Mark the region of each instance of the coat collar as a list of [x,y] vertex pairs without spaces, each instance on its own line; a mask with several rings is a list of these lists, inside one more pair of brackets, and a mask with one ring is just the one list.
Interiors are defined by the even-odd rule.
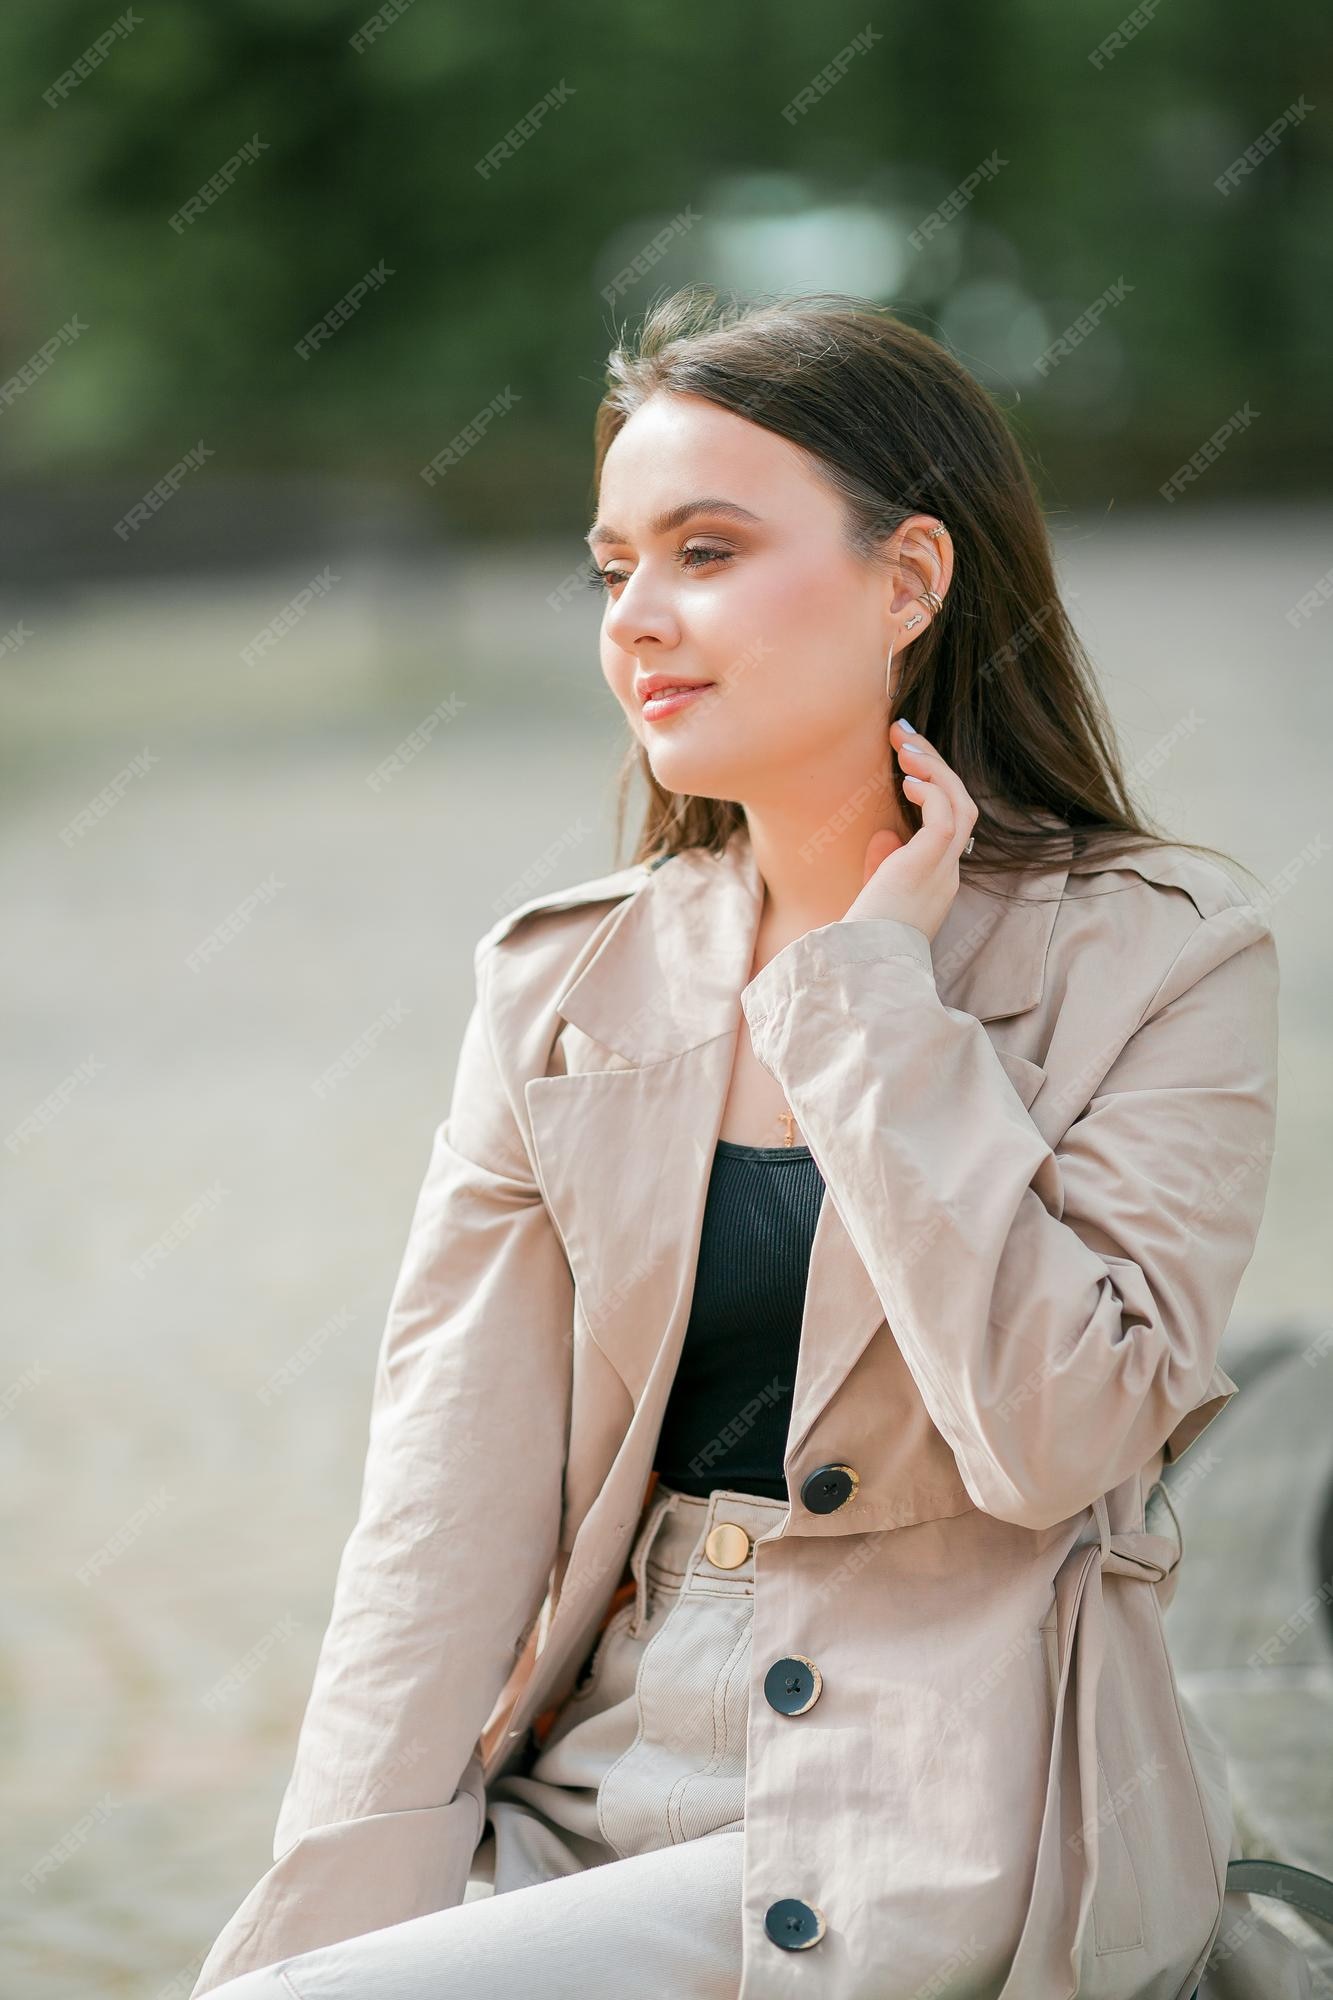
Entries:
[[[648,1065],[686,1052],[737,1027],[762,910],[763,884],[746,826],[740,825],[721,854],[689,849],[653,866],[608,928],[599,946],[555,998],[560,1015],[634,1066]],[[1059,862],[1047,869],[989,879],[1000,894],[962,873],[959,890],[931,947],[938,991],[945,1004],[987,1022],[1025,1011],[1041,1001],[1048,947],[1069,867]]]

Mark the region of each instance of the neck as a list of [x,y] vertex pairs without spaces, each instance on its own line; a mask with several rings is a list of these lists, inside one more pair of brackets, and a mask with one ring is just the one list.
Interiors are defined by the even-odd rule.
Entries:
[[895,798],[883,778],[860,788],[867,794],[863,804],[849,804],[847,799],[813,806],[790,800],[745,809],[752,852],[765,888],[756,953],[756,971],[782,946],[810,930],[842,919],[864,885],[866,848],[874,832],[888,828],[907,841],[913,830],[900,815]]

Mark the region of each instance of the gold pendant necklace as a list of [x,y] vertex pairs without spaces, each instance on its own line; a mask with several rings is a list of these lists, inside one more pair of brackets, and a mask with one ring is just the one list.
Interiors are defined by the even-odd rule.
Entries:
[[785,1143],[789,1148],[795,1144],[794,1133],[796,1126],[796,1121],[794,1115],[789,1108],[782,1113],[778,1115],[778,1122],[784,1123],[786,1127]]

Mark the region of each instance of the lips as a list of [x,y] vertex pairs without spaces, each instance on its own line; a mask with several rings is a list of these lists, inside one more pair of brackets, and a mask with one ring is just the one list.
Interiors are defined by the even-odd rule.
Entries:
[[715,684],[705,682],[671,683],[662,678],[660,687],[655,691],[649,691],[643,699],[641,713],[646,724],[656,724],[701,701],[705,693],[713,691]]
[[715,685],[707,681],[684,679],[674,679],[662,674],[646,677],[635,689],[641,706],[671,695],[694,692]]

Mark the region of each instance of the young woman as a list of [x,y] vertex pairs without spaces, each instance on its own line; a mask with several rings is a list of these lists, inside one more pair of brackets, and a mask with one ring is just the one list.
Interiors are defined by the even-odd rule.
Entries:
[[[1060,602],[1038,498],[1001,413],[945,349],[877,307],[825,296],[739,309],[687,292],[653,311],[634,354],[617,349],[596,429],[595,583],[605,594],[600,660],[651,802],[631,865],[521,906],[476,945],[476,996],[383,1333],[360,1514],[347,1546],[268,1870],[216,1942],[194,1990],[238,2000],[620,2000],[632,1993],[715,2000],[1068,2000],[1308,1993],[1294,1950],[1224,1884],[1235,1841],[1223,1753],[1180,1702],[1162,1632],[1181,1548],[1160,1476],[1236,1392],[1217,1350],[1263,1211],[1275,1118],[1277,969],[1271,928],[1216,856],[1147,827],[1129,800],[1091,675]],[[1203,1971],[1213,1945],[1225,1946],[1225,1987]]]

